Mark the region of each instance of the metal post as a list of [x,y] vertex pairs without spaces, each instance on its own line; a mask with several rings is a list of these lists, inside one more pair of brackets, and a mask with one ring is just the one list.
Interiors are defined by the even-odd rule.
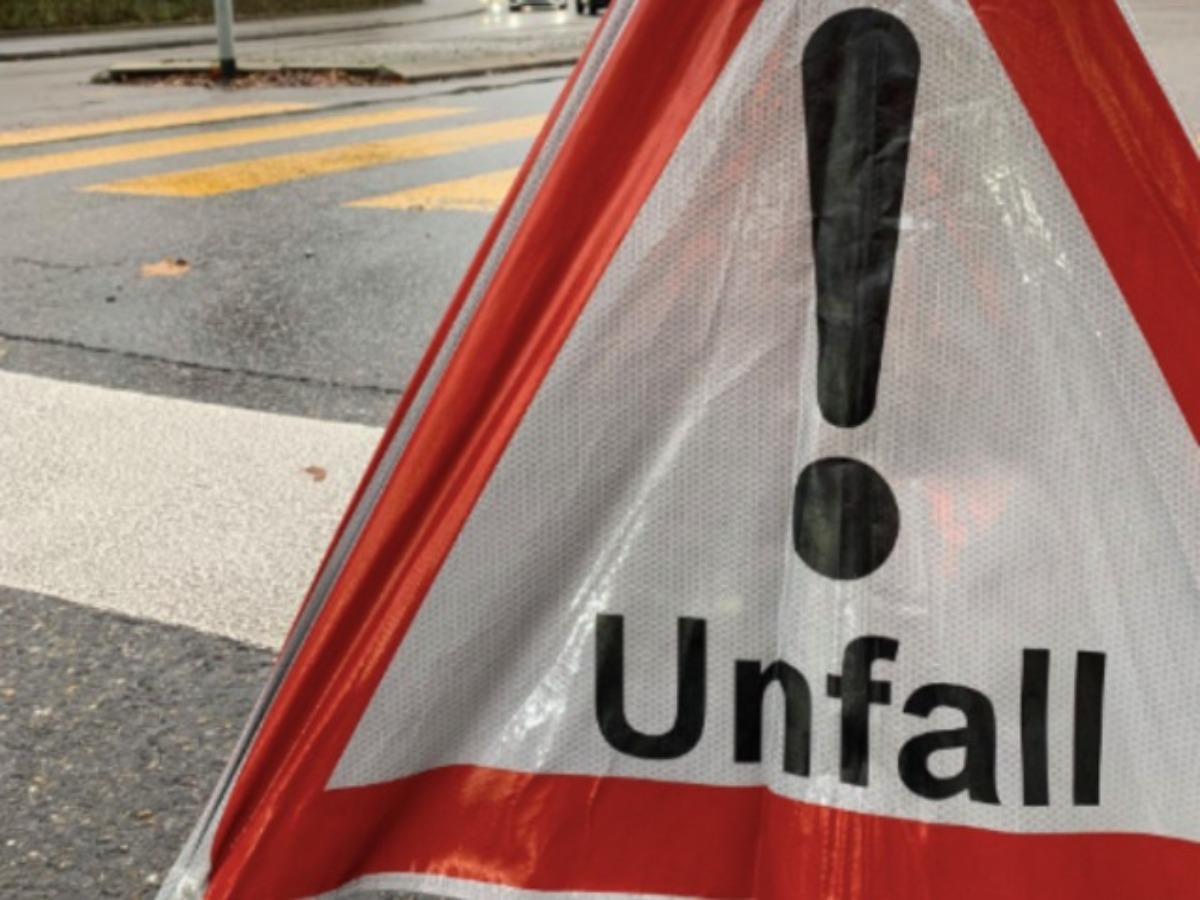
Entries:
[[214,0],[215,17],[217,28],[220,70],[220,76],[222,80],[230,80],[235,77],[237,70],[235,55],[233,27],[233,11],[232,0]]

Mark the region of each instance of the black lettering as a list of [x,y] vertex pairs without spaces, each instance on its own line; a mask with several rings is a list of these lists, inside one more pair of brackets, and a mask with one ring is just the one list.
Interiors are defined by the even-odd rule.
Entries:
[[844,650],[842,675],[828,675],[827,692],[831,698],[840,698],[842,702],[841,727],[841,779],[843,783],[864,786],[868,785],[869,769],[869,708],[871,704],[888,705],[891,701],[891,683],[871,681],[871,666],[876,659],[895,660],[900,643],[890,637],[864,636],[851,641]]
[[1050,650],[1026,649],[1023,658],[1021,698],[1021,731],[1024,801],[1025,806],[1049,806],[1048,717],[1049,676],[1050,672]]
[[596,712],[600,730],[606,741],[617,751],[638,758],[660,760],[682,758],[698,744],[703,732],[706,710],[706,622],[702,619],[679,618],[678,622],[677,691],[676,719],[669,731],[656,735],[648,735],[638,731],[629,724],[625,709],[624,616],[599,614],[596,623]]
[[1073,755],[1074,759],[1073,780],[1073,801],[1076,806],[1095,806],[1100,804],[1101,762],[1103,730],[1104,693],[1106,658],[1103,653],[1081,652],[1077,654],[1076,670]]
[[[899,757],[900,777],[909,789],[920,796],[933,800],[945,800],[966,790],[971,800],[991,804],[999,804],[995,775],[996,751],[996,727],[994,710],[990,700],[982,693],[962,686],[949,684],[930,684],[920,688],[911,695],[904,708],[904,713],[927,718],[937,707],[950,707],[961,711],[967,720],[964,728],[929,732],[912,738],[902,747]],[[933,775],[928,762],[934,752],[961,747],[965,752],[963,768],[958,774],[945,778]]]
[[735,762],[762,762],[763,702],[766,689],[773,683],[780,684],[785,702],[785,715],[783,765],[785,771],[793,775],[808,776],[810,769],[811,725],[811,692],[807,681],[797,669],[778,661],[763,669],[754,661],[737,661],[736,666],[735,732]]

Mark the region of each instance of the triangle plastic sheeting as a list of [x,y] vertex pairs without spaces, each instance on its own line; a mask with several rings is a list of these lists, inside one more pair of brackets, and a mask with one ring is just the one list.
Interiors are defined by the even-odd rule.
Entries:
[[[1200,564],[1198,167],[1118,8],[1108,2],[909,0],[863,10],[842,2],[718,2],[681,13],[676,4],[641,0],[615,6],[474,267],[338,539],[234,765],[163,894],[290,898],[354,887],[422,890],[471,897],[549,894],[881,898],[1181,898],[1193,895],[1200,862]],[[822,392],[864,394],[875,402],[861,422],[834,424]],[[883,339],[880,367],[847,360]]]

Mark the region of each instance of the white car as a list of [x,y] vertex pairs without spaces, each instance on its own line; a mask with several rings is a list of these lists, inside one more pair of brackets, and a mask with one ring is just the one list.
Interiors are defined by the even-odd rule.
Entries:
[[567,9],[569,0],[509,0],[508,6],[510,11],[518,11],[525,8],[540,7],[545,7],[563,10]]

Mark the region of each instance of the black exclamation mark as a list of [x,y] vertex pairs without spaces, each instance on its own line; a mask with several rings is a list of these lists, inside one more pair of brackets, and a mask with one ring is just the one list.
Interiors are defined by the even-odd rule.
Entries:
[[[920,64],[919,47],[910,31],[896,16],[865,7],[831,17],[813,34],[803,54],[803,72],[817,294],[818,356],[818,403],[823,416],[832,425],[850,429],[864,424],[874,411],[893,276],[913,114]],[[893,551],[899,532],[899,509],[889,485],[870,465],[850,458],[824,458],[808,465],[799,476],[795,494],[793,533],[796,552],[811,569],[827,577],[844,580],[864,577],[879,568]]]

